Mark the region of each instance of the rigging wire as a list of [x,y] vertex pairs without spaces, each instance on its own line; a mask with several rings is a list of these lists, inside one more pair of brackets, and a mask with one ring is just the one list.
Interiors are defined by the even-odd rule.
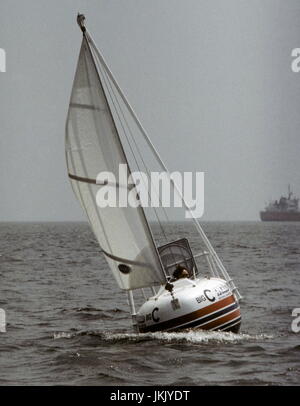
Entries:
[[[142,156],[142,154],[135,139],[131,129],[123,111],[120,105],[120,103],[113,88],[106,71],[99,62],[99,70],[101,73],[108,93],[111,101],[113,105],[124,134],[126,138],[129,147],[134,160],[139,171],[141,172],[141,168],[135,153],[132,147],[132,144],[129,139],[128,132],[130,136],[132,141],[133,142],[139,157],[144,167],[148,177],[151,180],[150,172]],[[167,243],[168,239],[157,210],[153,207],[152,207],[164,238]],[[158,198],[161,205],[161,208],[165,216],[167,221],[170,221],[166,211],[162,205],[161,199],[155,188],[153,187],[153,183],[150,184]],[[150,192],[148,189],[148,196],[151,200]],[[127,127],[128,133],[127,132],[123,124]],[[143,178],[144,186],[147,186]],[[120,116],[121,113],[122,119]]]

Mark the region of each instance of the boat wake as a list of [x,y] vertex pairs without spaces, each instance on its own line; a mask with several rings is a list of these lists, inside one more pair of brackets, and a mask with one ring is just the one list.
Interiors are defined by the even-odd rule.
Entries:
[[129,342],[158,341],[164,343],[181,343],[204,344],[209,344],[213,343],[218,344],[233,344],[241,342],[250,342],[271,339],[274,337],[270,335],[264,334],[251,335],[244,333],[237,334],[229,332],[208,331],[194,330],[185,330],[187,331],[175,332],[166,332],[144,333],[109,332],[97,331],[84,331],[68,333],[69,332],[62,332],[54,333],[53,339],[69,339],[82,336],[87,336],[98,337],[102,342],[113,343]]

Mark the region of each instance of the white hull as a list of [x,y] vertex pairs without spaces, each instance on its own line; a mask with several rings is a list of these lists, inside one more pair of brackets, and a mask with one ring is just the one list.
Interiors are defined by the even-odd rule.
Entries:
[[239,331],[241,320],[239,305],[231,291],[228,287],[225,280],[217,278],[199,278],[194,280],[188,279],[180,279],[174,282],[173,297],[163,286],[156,295],[148,299],[141,307],[137,313],[136,318],[137,325],[139,332],[170,331],[189,328],[197,328],[207,330],[217,330],[237,332]]

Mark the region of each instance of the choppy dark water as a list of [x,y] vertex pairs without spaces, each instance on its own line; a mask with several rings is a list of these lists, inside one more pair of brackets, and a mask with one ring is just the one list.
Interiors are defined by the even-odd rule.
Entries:
[[[231,274],[235,279],[244,297],[241,307],[243,319],[241,334],[193,331],[174,333],[158,333],[137,335],[132,332],[126,295],[119,291],[109,272],[105,261],[99,253],[98,247],[87,224],[80,223],[15,224],[1,223],[0,228],[0,307],[6,310],[8,324],[6,333],[0,333],[0,385],[143,385],[300,385],[300,335],[291,331],[292,309],[300,307],[300,223],[206,223],[204,228]],[[169,227],[169,234],[182,237],[181,227],[178,223]],[[185,234],[193,241],[193,233],[189,231]]]

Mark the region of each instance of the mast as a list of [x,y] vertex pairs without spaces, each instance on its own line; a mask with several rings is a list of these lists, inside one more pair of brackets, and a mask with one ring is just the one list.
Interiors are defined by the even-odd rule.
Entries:
[[288,184],[288,197],[289,201],[292,195],[290,184]]

